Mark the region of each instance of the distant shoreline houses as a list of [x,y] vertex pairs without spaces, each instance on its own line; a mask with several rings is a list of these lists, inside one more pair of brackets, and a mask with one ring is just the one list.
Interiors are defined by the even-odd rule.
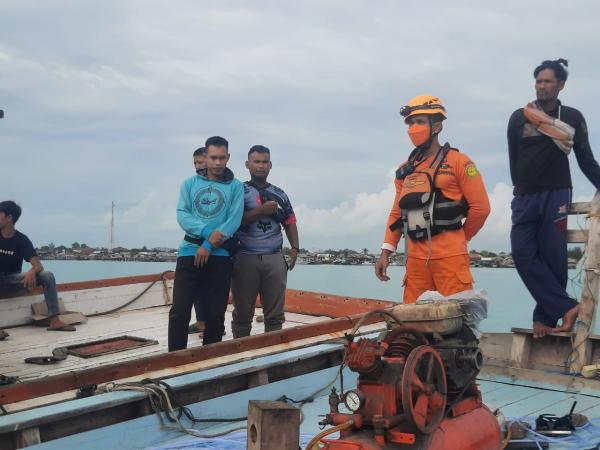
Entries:
[[53,249],[46,246],[36,250],[41,259],[46,260],[76,260],[85,261],[89,260],[94,261],[123,261],[146,262],[175,262],[177,258],[178,253],[176,249],[164,248],[156,248],[148,249],[144,247],[141,249],[129,249],[122,247],[116,247],[112,249],[102,248],[95,248],[86,246],[82,248],[67,248],[63,246],[57,247]]
[[[123,247],[107,248],[95,248],[82,244],[75,243],[70,247],[49,245],[36,249],[39,256],[44,260],[116,261],[149,262],[175,262],[178,254],[177,249],[158,247],[149,249],[145,247],[129,249]],[[322,264],[335,265],[374,265],[378,258],[379,254],[371,254],[366,248],[360,251],[350,249],[336,250],[332,249],[314,252],[301,249],[298,256],[297,264],[306,265],[318,265]],[[469,254],[471,267],[494,268],[515,268],[511,253],[501,252],[497,254],[486,250],[479,252],[472,250]],[[568,262],[569,268],[575,268],[583,253],[579,248],[569,249],[569,257]],[[395,253],[390,256],[390,265],[404,265],[404,253]],[[288,248],[282,250],[287,254]]]
[[[300,253],[298,257],[298,264],[305,264],[312,265],[321,264],[344,265],[375,265],[379,255],[365,253],[351,252],[343,252],[346,254],[341,254],[338,252],[315,253],[308,252],[304,253]],[[514,263],[511,255],[503,252],[497,255],[491,256],[486,256],[486,253],[482,254],[474,252],[469,253],[471,267],[510,268],[514,268]],[[395,253],[390,256],[390,265],[404,265],[404,253]]]

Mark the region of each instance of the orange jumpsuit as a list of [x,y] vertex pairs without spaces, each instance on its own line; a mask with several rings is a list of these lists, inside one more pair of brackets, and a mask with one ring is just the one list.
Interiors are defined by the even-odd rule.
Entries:
[[[435,182],[435,187],[441,190],[444,196],[453,200],[465,199],[469,206],[465,221],[462,228],[457,230],[445,230],[431,238],[431,259],[427,262],[429,254],[429,243],[427,239],[414,241],[408,237],[408,254],[404,284],[404,303],[414,303],[421,294],[428,290],[435,290],[446,296],[465,290],[472,289],[473,279],[469,269],[469,260],[467,243],[481,228],[490,212],[489,199],[480,173],[468,156],[457,151],[450,150],[440,165]],[[410,182],[410,174],[403,180],[395,179],[396,194],[393,206],[388,219],[383,247],[394,252],[402,235],[402,229],[391,231],[389,227],[401,217],[401,211],[398,203],[401,197],[403,182]],[[429,166],[436,155],[427,158],[418,165]]]

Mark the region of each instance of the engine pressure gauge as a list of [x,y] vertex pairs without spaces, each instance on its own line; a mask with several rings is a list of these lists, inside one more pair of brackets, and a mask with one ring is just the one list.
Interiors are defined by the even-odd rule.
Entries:
[[364,406],[364,395],[361,391],[351,390],[346,392],[344,398],[345,404],[351,412],[355,412]]

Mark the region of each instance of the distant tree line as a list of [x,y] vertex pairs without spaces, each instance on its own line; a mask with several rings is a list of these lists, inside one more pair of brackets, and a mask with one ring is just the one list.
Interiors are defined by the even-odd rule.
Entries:
[[[62,245],[57,246],[52,242],[39,248],[40,252],[55,254],[76,250],[82,250],[88,248],[93,248],[84,243],[75,242],[69,247]],[[362,254],[366,255],[370,252],[366,247],[360,250],[346,248],[344,249],[327,249],[318,252],[320,253],[329,254],[335,257],[342,257],[347,258],[352,255]],[[583,257],[583,250],[581,246],[568,247],[568,258],[578,261]],[[119,246],[120,250],[129,252],[133,255],[143,252],[147,252],[155,249],[148,249],[146,245],[145,247],[128,249]],[[471,250],[471,253],[477,253],[484,257],[496,257],[500,255],[496,252],[485,250],[478,251],[476,250]],[[94,249],[108,253],[109,249],[105,247],[99,247]],[[283,246],[283,253],[286,254],[290,251],[289,247]],[[309,253],[309,250],[302,248],[298,251],[301,253]]]
[[[67,247],[63,245],[58,245],[58,246],[51,242],[38,248],[38,251],[48,254],[54,254],[54,255],[89,249],[97,250],[103,253],[109,253],[109,249],[106,247],[93,247],[83,243],[76,242],[72,243],[70,247]],[[158,249],[154,248],[148,249],[146,245],[140,248],[133,248],[129,249],[122,247],[113,248],[113,252],[118,251],[125,251],[134,256],[141,252],[157,251]],[[171,251],[175,249],[167,249]]]

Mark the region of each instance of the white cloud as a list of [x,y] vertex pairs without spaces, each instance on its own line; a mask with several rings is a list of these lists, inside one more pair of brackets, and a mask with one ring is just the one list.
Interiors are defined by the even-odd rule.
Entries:
[[[507,2],[482,5],[466,0],[449,3],[439,0],[425,3],[346,1],[257,2],[133,0],[81,3],[57,0],[48,4],[23,0],[3,3],[0,18],[0,105],[7,117],[0,121],[0,146],[3,195],[13,197],[25,206],[22,225],[45,241],[107,243],[105,215],[113,199],[117,204],[117,239],[122,245],[175,245],[181,232],[173,226],[178,183],[191,171],[191,154],[209,135],[222,134],[231,141],[232,169],[243,179],[245,153],[252,144],[261,143],[272,148],[274,161],[273,182],[286,189],[296,206],[307,246],[378,247],[392,199],[391,185],[377,192],[389,167],[404,160],[410,149],[398,108],[412,96],[428,91],[441,96],[449,110],[443,137],[475,159],[492,191],[493,215],[473,246],[506,249],[507,223],[510,219],[505,131],[509,114],[533,96],[532,68],[544,58],[569,57],[571,74],[561,98],[583,111],[590,126],[592,147],[597,149],[600,93],[592,88],[600,68],[597,59],[589,56],[600,44],[596,20],[600,7],[594,0],[582,1],[578,8],[563,8],[559,1]],[[591,196],[593,190],[571,160],[575,196]],[[562,32],[548,35],[547,30],[559,24]],[[423,33],[423,17],[427,17],[427,27],[434,32]],[[560,24],[555,9],[561,8]]]
[[[315,208],[302,204],[295,207],[302,241],[312,248],[344,247],[357,248],[366,247],[373,251],[379,248],[382,241],[388,216],[393,203],[395,192],[394,183],[390,182],[382,191],[375,193],[361,192],[353,196],[351,200],[342,202],[331,208]],[[470,244],[470,248],[506,251],[510,249],[509,238],[511,225],[510,204],[512,197],[512,187],[504,183],[497,183],[488,195],[491,206],[491,212],[484,226]]]
[[483,249],[499,251],[510,251],[511,210],[510,204],[513,197],[512,191],[512,187],[505,183],[500,182],[495,184],[494,188],[488,194],[491,210],[484,226],[480,231],[472,240],[468,246],[472,249],[483,250]]
[[385,224],[394,199],[395,189],[393,183],[389,183],[385,189],[378,193],[361,192],[353,196],[352,200],[343,202],[330,209],[322,208],[312,208],[303,203],[294,209],[298,218],[298,225],[302,241],[312,248],[333,248],[337,247],[360,248],[366,247],[373,250],[378,247],[383,238]]

